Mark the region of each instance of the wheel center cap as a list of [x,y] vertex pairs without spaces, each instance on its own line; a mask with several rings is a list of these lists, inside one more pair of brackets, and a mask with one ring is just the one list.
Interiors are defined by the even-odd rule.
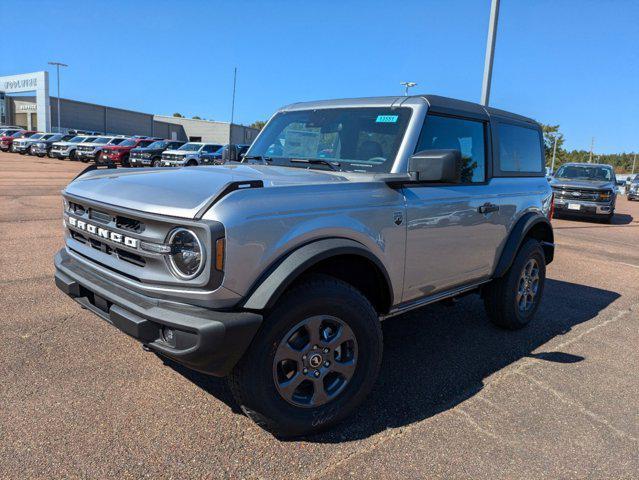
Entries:
[[313,354],[309,359],[309,365],[314,368],[315,368],[319,367],[322,363],[322,356],[319,354]]

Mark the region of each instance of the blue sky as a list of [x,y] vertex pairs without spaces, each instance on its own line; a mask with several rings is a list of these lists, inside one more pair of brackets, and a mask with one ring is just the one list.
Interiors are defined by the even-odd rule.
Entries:
[[[480,96],[490,0],[340,1],[210,1],[188,0],[123,1],[4,0],[2,11],[3,54],[0,61],[0,75],[45,70],[50,59],[70,64],[62,76],[62,97],[159,114],[179,113],[226,121],[230,119],[233,67],[239,67],[235,121],[245,123],[268,118],[279,105],[312,99],[401,94],[404,79],[420,83],[414,90],[478,101]],[[639,2],[628,0],[502,0],[490,105],[533,117],[544,123],[560,123],[568,148],[588,148],[594,135],[596,153],[639,151]],[[50,82],[55,95],[55,75]]]

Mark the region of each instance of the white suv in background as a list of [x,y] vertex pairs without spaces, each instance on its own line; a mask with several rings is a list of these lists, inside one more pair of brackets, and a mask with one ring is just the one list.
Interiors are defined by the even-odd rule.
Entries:
[[105,136],[96,138],[94,141],[85,143],[78,145],[75,151],[76,157],[81,161],[86,163],[92,160],[95,162],[100,155],[100,153],[105,146],[110,145],[118,145],[127,139],[126,137],[111,135],[112,136],[105,135]]
[[162,162],[161,166],[166,167],[191,166],[202,165],[202,154],[211,153],[215,152],[224,146],[220,144],[197,142],[189,142],[174,150],[166,150],[162,155]]

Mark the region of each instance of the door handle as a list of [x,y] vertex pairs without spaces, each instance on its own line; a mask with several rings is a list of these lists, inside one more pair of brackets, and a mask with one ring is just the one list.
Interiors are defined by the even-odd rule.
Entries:
[[492,212],[495,212],[499,210],[499,206],[495,204],[486,202],[488,203],[486,203],[478,207],[478,209],[479,213],[484,214]]

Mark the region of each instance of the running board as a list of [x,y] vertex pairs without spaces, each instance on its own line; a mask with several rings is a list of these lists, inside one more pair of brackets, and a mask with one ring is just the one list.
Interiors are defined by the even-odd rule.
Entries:
[[420,298],[403,304],[400,304],[391,310],[388,314],[382,315],[379,316],[380,321],[396,316],[421,307],[466,293],[476,289],[480,286],[489,282],[491,280],[487,280],[465,286],[457,287],[457,288],[429,296]]

